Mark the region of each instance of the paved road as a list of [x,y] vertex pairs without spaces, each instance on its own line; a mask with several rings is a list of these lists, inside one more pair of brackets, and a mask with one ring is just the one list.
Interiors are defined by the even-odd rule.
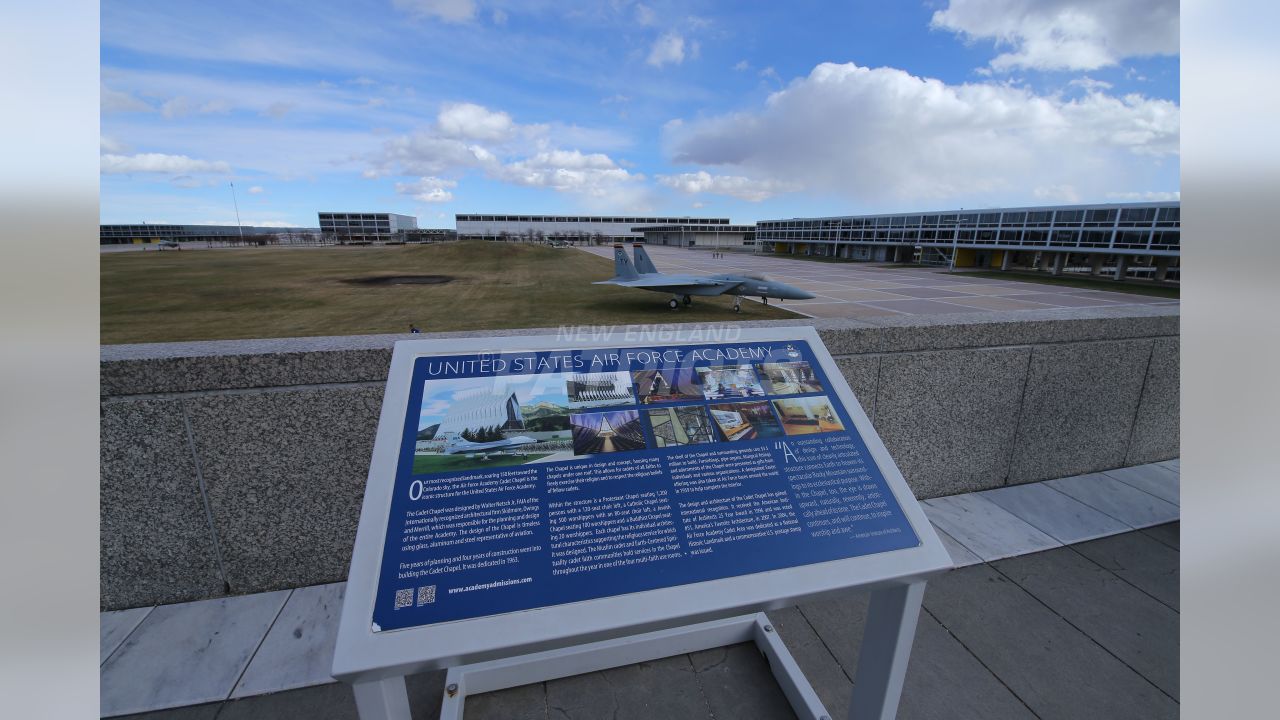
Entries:
[[[870,264],[829,263],[773,256],[727,253],[725,258],[714,258],[707,251],[657,246],[646,246],[660,272],[710,274],[741,270],[765,273],[778,280],[816,293],[816,299],[783,302],[782,307],[813,317],[857,319],[897,315],[924,315],[1126,305],[1178,305],[1178,300],[1116,292],[1089,290],[1009,280],[980,278],[930,269],[877,267]],[[591,247],[579,249],[612,259],[613,247]]]

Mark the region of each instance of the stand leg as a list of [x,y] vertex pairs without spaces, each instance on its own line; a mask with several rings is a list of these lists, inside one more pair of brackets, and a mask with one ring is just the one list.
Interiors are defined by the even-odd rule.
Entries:
[[850,711],[850,720],[893,720],[896,715],[925,588],[925,582],[919,582],[876,590],[871,595],[869,609],[855,679]]
[[407,690],[404,676],[399,676],[386,679],[353,683],[353,690],[360,720],[411,720]]

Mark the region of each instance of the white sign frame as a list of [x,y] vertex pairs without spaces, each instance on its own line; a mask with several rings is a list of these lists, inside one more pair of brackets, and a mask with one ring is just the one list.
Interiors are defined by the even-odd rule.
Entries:
[[[887,663],[859,664],[859,680],[867,689],[864,699],[878,693],[861,712],[879,717],[894,716],[926,578],[953,567],[950,557],[817,332],[811,326],[788,327],[667,330],[634,340],[601,332],[599,338],[581,341],[549,335],[400,341],[395,344],[356,537],[334,653],[333,677],[355,684],[362,714],[398,715],[404,675],[536,653],[811,602],[854,587],[873,591],[871,613],[893,623],[881,630],[868,623],[864,660],[869,642],[889,658]],[[373,632],[372,619],[415,360],[423,356],[701,344],[806,341],[808,343],[910,525],[921,542],[916,547],[589,600],[395,630]]]

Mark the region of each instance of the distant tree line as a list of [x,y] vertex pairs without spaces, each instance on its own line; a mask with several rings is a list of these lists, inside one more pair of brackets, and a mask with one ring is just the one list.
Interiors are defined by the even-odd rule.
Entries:
[[535,230],[530,228],[518,233],[513,233],[509,231],[501,231],[498,235],[498,240],[502,242],[518,242],[538,244],[600,245],[608,243],[610,239],[599,232],[592,233],[555,231],[549,235],[540,230]]
[[462,439],[472,442],[490,442],[503,439],[503,435],[500,427],[496,425],[488,427],[482,427],[475,430],[468,429],[464,429],[461,434]]

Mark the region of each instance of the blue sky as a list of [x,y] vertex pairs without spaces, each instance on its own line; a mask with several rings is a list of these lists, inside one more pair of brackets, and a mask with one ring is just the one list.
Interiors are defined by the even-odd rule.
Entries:
[[235,223],[229,183],[235,183],[244,224],[314,226],[320,210],[389,211],[417,215],[421,227],[452,227],[454,213],[658,214],[727,217],[738,223],[781,217],[1011,205],[1167,199],[1179,194],[1179,69],[1177,0],[936,0],[932,2],[570,2],[458,0],[372,0],[250,3],[233,0],[215,4],[110,1],[102,6],[101,222]]

